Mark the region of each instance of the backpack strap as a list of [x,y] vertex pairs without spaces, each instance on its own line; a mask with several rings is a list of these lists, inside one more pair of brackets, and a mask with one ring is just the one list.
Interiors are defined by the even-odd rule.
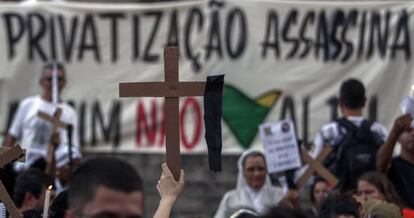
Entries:
[[[337,168],[342,168],[339,166],[343,164],[341,160],[342,154],[345,148],[341,145],[344,141],[345,140],[349,140],[349,137],[352,137],[358,134],[358,127],[346,118],[344,117],[343,117],[335,121],[338,123],[338,131],[342,132],[341,127],[345,128],[345,132],[346,131],[337,146],[335,146],[332,155],[334,162],[336,162],[335,165],[337,165]],[[348,137],[345,136],[349,135],[348,136]]]
[[[343,137],[339,143],[339,145],[341,145],[344,141],[349,140],[352,138],[358,138],[360,134],[361,136],[360,130],[361,129],[345,117],[343,117],[335,121],[338,123],[339,130],[341,127],[345,128],[345,132],[346,131],[343,136]],[[342,154],[346,148],[344,146],[336,146],[334,152],[335,152],[336,160],[339,161],[338,165],[342,165],[341,160]]]
[[361,126],[363,129],[367,129],[370,130],[372,125],[373,125],[374,121],[370,120],[366,120],[364,119],[361,124]]
[[370,144],[376,145],[380,145],[384,143],[384,141],[377,133],[372,131],[371,128],[374,122],[375,121],[369,120],[364,120],[361,125],[357,134],[357,137],[364,137],[366,141]]
[[336,121],[339,125],[340,126],[345,128],[347,132],[353,133],[357,133],[356,132],[359,128],[353,123],[346,118],[344,117],[342,118],[341,118]]

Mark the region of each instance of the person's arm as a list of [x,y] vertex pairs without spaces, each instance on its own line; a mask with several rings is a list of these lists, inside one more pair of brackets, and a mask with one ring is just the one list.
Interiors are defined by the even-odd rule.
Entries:
[[182,190],[184,185],[184,172],[185,171],[181,170],[179,181],[175,181],[175,180],[171,172],[167,166],[165,162],[162,165],[163,172],[158,183],[156,187],[158,191],[161,198],[159,205],[156,212],[153,217],[156,218],[169,218],[171,210],[175,201]]
[[[322,134],[322,128],[317,134],[314,139],[313,144],[311,148],[308,153],[309,153],[310,156],[315,159],[323,149],[325,145],[325,143]],[[303,164],[300,168],[296,170],[294,177],[295,177],[294,180],[296,184],[297,185],[298,185],[298,181],[307,170],[309,166],[308,165],[308,164],[302,161],[302,165]],[[283,187],[287,186],[286,181],[283,181],[282,185]],[[299,151],[300,153],[301,155],[301,151]]]
[[279,205],[281,205],[294,208],[300,208],[299,196],[299,192],[295,190],[292,189],[287,192],[285,196],[279,203]]
[[27,112],[27,104],[21,103],[20,103],[15,113],[11,124],[7,132],[8,133],[3,143],[3,146],[7,147],[11,147],[15,145],[18,138],[19,140],[20,138],[22,133],[24,116]]
[[395,120],[392,128],[385,142],[380,148],[377,153],[377,159],[376,164],[377,170],[384,173],[388,170],[390,162],[391,162],[392,158],[393,151],[396,143],[397,142],[399,137],[403,132],[409,128],[412,120],[411,116],[408,114],[399,117]]

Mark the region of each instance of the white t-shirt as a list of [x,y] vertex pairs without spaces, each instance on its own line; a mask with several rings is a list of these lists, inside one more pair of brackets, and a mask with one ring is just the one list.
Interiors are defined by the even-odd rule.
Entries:
[[[35,161],[40,158],[47,158],[47,147],[49,143],[52,131],[52,124],[37,116],[37,112],[41,111],[52,116],[55,111],[55,107],[49,102],[43,99],[39,96],[31,96],[21,101],[15,115],[8,133],[16,138],[20,140],[20,144],[22,148],[26,149],[26,163],[18,163],[15,167],[17,171],[20,171],[27,168]],[[79,141],[77,124],[78,122],[76,112],[72,107],[65,103],[59,103],[58,107],[62,109],[62,114],[60,120],[65,123],[73,126],[72,137],[72,143],[73,149],[79,150]],[[67,147],[68,143],[68,134],[66,129],[59,128],[59,131],[61,143],[56,150],[63,146]]]
[[[346,129],[339,126],[338,122],[331,122],[324,125],[317,134],[314,140],[313,148],[309,154],[315,159],[323,149],[323,145],[329,145],[333,146],[339,143],[340,141],[346,133]],[[373,122],[370,128],[373,133],[376,133],[385,143],[388,133],[386,127],[381,124],[377,122]],[[358,127],[360,127],[364,118],[361,116],[348,116],[347,119],[352,123]]]

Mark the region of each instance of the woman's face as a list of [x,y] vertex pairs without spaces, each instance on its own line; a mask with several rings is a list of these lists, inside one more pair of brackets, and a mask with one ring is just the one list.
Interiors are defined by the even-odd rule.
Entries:
[[245,160],[244,167],[244,176],[248,185],[254,190],[258,190],[264,185],[266,177],[267,172],[265,163],[264,159],[260,156],[250,156]]
[[364,201],[365,201],[369,198],[376,199],[382,201],[386,200],[385,199],[384,195],[373,185],[363,180],[359,180],[358,183],[358,187],[357,187],[359,195],[361,196]]
[[328,191],[328,187],[326,182],[322,181],[316,183],[313,192],[313,196],[315,200],[315,205],[319,206],[325,197],[326,192]]

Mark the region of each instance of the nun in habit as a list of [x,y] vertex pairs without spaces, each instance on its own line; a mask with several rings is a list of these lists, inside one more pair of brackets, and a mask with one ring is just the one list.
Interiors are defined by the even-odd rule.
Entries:
[[262,214],[272,207],[277,206],[284,196],[282,189],[271,185],[270,179],[267,172],[265,157],[262,151],[256,150],[246,150],[240,157],[238,161],[238,177],[236,189],[226,192],[221,201],[214,217],[215,218],[228,218],[233,214],[239,210],[244,209],[250,210],[258,214]]

